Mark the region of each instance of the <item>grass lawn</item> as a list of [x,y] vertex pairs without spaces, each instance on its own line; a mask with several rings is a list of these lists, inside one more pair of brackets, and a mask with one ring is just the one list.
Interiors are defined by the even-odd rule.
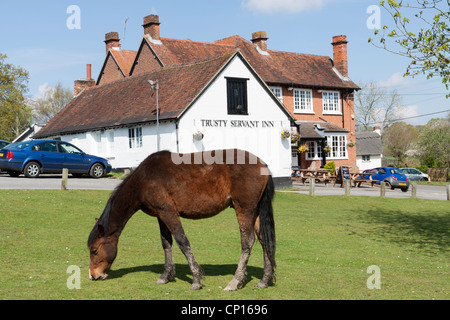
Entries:
[[[163,286],[154,284],[163,271],[164,256],[160,241],[157,220],[139,212],[130,220],[119,241],[119,253],[107,280],[94,282],[88,279],[89,256],[86,245],[87,238],[93,226],[95,217],[99,217],[110,194],[106,191],[33,191],[1,190],[0,257],[0,299],[318,299],[450,299],[450,250],[450,202],[415,199],[384,199],[372,197],[351,197],[339,196],[311,197],[299,194],[277,192],[274,204],[277,236],[277,283],[265,290],[255,288],[263,272],[262,250],[259,243],[255,243],[248,269],[248,281],[243,289],[236,292],[222,291],[233,276],[240,254],[240,237],[234,211],[229,209],[213,218],[199,221],[183,220],[184,229],[191,243],[194,255],[205,271],[204,288],[199,291],[188,290],[192,279],[186,261],[178,247],[173,248],[177,271],[176,281]],[[367,285],[367,268],[372,265],[378,266],[381,274],[381,289],[368,290]],[[81,289],[68,290],[66,283],[71,274],[66,269],[73,265],[79,267],[81,272]]]

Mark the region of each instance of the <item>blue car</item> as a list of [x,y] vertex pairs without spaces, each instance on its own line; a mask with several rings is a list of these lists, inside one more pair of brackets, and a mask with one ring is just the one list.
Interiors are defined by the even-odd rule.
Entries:
[[364,179],[369,180],[369,175],[364,175],[364,173],[370,173],[373,181],[374,180],[378,181],[377,184],[380,184],[381,182],[385,183],[386,187],[393,189],[400,188],[405,193],[408,189],[410,184],[408,179],[404,173],[400,169],[391,167],[379,167],[369,170],[365,170],[361,175]]
[[111,171],[111,166],[106,159],[86,154],[74,145],[63,141],[49,140],[33,140],[17,143],[12,143],[0,150],[0,170],[5,170],[10,176],[17,177],[22,173],[29,178],[36,178],[42,173],[61,173],[64,168],[67,168],[72,175],[78,177],[87,174],[94,178],[100,178]]

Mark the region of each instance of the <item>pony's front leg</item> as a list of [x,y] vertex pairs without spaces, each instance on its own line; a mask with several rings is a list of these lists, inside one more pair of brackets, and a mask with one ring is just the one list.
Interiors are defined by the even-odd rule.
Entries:
[[190,289],[194,290],[198,290],[202,288],[201,280],[203,277],[203,272],[201,268],[195,259],[193,254],[191,250],[190,243],[186,236],[182,227],[181,222],[177,213],[165,213],[158,216],[164,223],[173,235],[179,247],[185,256],[188,262],[191,271],[193,276],[193,282]]
[[164,269],[163,273],[156,283],[159,284],[165,284],[169,282],[174,280],[175,276],[175,266],[173,262],[172,253],[172,241],[173,243],[172,235],[170,231],[164,223],[158,217],[159,228],[160,226],[161,242],[164,250],[165,258],[165,262]]

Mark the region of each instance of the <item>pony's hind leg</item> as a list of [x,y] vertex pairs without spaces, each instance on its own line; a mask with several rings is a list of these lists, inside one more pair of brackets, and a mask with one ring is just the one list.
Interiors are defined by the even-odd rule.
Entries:
[[250,257],[251,252],[255,239],[253,218],[249,215],[239,214],[237,211],[237,214],[241,236],[241,257],[237,269],[233,278],[224,290],[229,291],[234,291],[241,288],[244,284],[246,273],[247,264]]
[[161,276],[157,281],[157,284],[165,284],[169,282],[174,280],[175,276],[175,266],[173,262],[172,253],[172,241],[173,243],[172,235],[170,231],[164,223],[158,217],[158,221],[160,228],[161,238],[161,242],[164,250],[165,258],[165,262],[163,274]]
[[257,285],[257,287],[262,288],[267,288],[270,283],[274,281],[274,276],[275,270],[268,256],[267,249],[261,236],[260,231],[260,218],[258,217],[255,223],[255,232],[263,248],[264,258],[264,274],[261,280]]

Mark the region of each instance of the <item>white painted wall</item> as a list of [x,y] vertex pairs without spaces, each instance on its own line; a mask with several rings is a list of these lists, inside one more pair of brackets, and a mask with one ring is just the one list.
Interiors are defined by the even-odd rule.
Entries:
[[[267,163],[274,177],[289,177],[291,172],[291,150],[290,139],[281,139],[281,131],[290,129],[290,120],[268,93],[257,80],[243,62],[236,56],[233,61],[225,68],[208,89],[182,117],[179,124],[179,132],[180,152],[185,153],[190,152],[230,148],[238,148],[251,152]],[[248,96],[248,115],[227,115],[227,82],[225,77],[231,77],[248,78],[247,84]],[[253,128],[233,127],[230,123],[237,120],[252,121],[258,126]],[[209,126],[204,120],[227,120],[226,126],[223,121],[220,126],[215,127]],[[204,140],[198,141],[193,140],[192,134],[199,130],[205,134]],[[263,126],[270,123],[271,127]]]
[[362,160],[362,156],[357,156],[356,160],[359,170],[362,171],[382,166],[382,162],[381,155],[370,155],[370,160],[368,161],[364,161]]

